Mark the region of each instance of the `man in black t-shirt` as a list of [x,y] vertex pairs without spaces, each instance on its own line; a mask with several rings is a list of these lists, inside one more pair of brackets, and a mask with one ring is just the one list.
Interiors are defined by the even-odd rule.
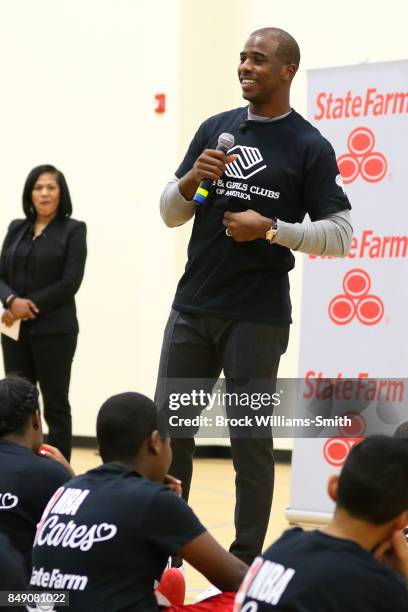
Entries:
[[329,525],[319,531],[306,532],[298,528],[288,531],[260,557],[255,559],[236,597],[234,612],[290,612],[406,612],[408,608],[408,546],[400,530],[408,524],[408,440],[376,436],[365,440],[352,449],[340,476],[331,476],[327,490],[336,504],[335,514]]
[[[17,377],[9,377],[0,381],[0,532],[8,536],[11,542],[24,558],[28,578],[31,572],[31,551],[37,524],[52,494],[65,482],[70,479],[73,473],[68,463],[56,448],[42,444],[43,438],[37,388],[28,381]],[[36,454],[42,446],[41,455]]]
[[33,550],[33,566],[30,584],[34,590],[68,590],[70,597],[69,609],[73,612],[87,611],[110,612],[122,611],[130,612],[158,610],[153,591],[154,582],[160,578],[170,555],[178,554],[184,558],[221,590],[236,591],[248,567],[221,547],[209,534],[182,498],[179,481],[166,474],[172,458],[169,438],[158,433],[158,411],[152,401],[138,393],[124,393],[108,399],[99,411],[97,422],[97,434],[100,452],[104,464],[70,481],[58,490],[49,503],[39,524]]
[[[290,86],[300,62],[299,47],[291,35],[277,28],[266,28],[252,33],[242,50],[238,71],[243,96],[249,106],[228,111],[207,119],[199,128],[174,178],[165,188],[160,203],[162,217],[167,225],[175,227],[194,217],[186,268],[177,288],[172,310],[165,332],[159,368],[156,401],[166,412],[173,379],[196,379],[190,388],[197,389],[197,379],[206,393],[224,369],[227,393],[274,392],[280,357],[286,351],[291,315],[288,272],[295,266],[291,249],[311,254],[342,256],[347,254],[352,236],[348,202],[332,146],[315,128],[290,107]],[[268,524],[273,493],[274,465],[271,432],[230,427],[231,449],[236,475],[235,539],[230,550],[248,563],[260,552]],[[172,471],[183,483],[183,493],[187,500],[191,480],[195,430],[172,429],[173,458]],[[196,204],[193,199],[200,182],[206,178],[217,182],[206,202]],[[221,132],[233,135],[236,142],[227,155],[215,149]],[[238,405],[233,403],[226,406],[228,418],[237,416]],[[197,416],[204,406],[184,409],[184,416]],[[307,214],[311,223],[302,223]],[[187,380],[183,391],[189,391]]]

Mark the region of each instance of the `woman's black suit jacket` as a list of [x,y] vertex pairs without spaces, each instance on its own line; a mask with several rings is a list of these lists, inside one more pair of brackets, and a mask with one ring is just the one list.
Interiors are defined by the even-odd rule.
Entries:
[[[36,319],[30,321],[30,334],[56,334],[75,333],[79,331],[74,297],[81,284],[83,276],[87,252],[86,243],[86,223],[69,218],[60,219],[56,216],[43,232],[31,257],[35,256],[31,286],[35,288],[27,295],[19,296],[33,301],[40,311]],[[32,223],[26,219],[11,221],[0,256],[0,300],[4,303],[10,294],[18,295],[13,285],[14,265],[14,255],[19,242]]]

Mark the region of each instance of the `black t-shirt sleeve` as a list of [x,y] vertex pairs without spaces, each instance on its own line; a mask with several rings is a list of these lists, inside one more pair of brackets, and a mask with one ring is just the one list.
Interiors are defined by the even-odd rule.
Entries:
[[328,141],[325,141],[320,150],[318,155],[313,155],[306,168],[304,179],[304,188],[303,195],[304,207],[313,222],[328,215],[347,209],[351,209],[351,207],[342,182],[338,167],[334,150]]
[[189,147],[183,160],[178,168],[175,173],[178,179],[183,177],[193,166],[197,158],[206,147],[208,141],[207,128],[207,121],[201,124],[189,146]]
[[393,594],[394,594],[395,598],[395,603],[388,600],[391,606],[387,609],[403,612],[408,610],[408,588],[404,585],[400,584]]
[[379,594],[377,598],[382,599],[382,606],[381,610],[392,610],[396,612],[403,612],[408,610],[408,588],[406,582],[400,575],[395,573],[392,569],[388,572],[381,575],[381,583],[378,587]]
[[184,500],[168,489],[162,489],[159,490],[152,500],[145,519],[144,526],[146,537],[159,551],[168,555],[176,554],[182,546],[194,539],[206,531],[205,527],[201,523],[194,513]]
[[[42,469],[38,471],[36,486],[36,496],[38,499],[40,504],[42,504],[44,499],[50,499],[56,490],[72,478],[72,477],[63,466],[52,459],[44,457],[39,457],[39,465]],[[41,491],[42,495],[37,494]]]

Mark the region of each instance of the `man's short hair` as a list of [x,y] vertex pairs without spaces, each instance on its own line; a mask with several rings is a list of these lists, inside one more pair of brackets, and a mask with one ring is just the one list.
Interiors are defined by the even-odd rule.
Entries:
[[250,36],[259,35],[271,36],[270,37],[278,42],[278,47],[274,55],[284,64],[294,64],[298,70],[300,62],[300,50],[297,41],[287,32],[279,28],[271,27],[267,27],[256,30]]
[[135,458],[139,452],[144,442],[158,426],[158,411],[156,405],[147,397],[139,393],[131,392],[126,392],[111,397],[105,401],[98,413],[96,426],[98,443],[101,456],[104,462],[126,460]]
[[346,511],[352,516],[377,525],[385,524],[395,518],[404,511],[408,510],[408,439],[394,438],[381,435],[370,437],[355,445],[349,455],[340,475],[338,489],[337,506]]

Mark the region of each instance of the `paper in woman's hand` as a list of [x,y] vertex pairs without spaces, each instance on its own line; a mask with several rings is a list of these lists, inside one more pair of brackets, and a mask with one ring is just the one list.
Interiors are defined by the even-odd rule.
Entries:
[[21,319],[17,319],[9,326],[5,325],[1,319],[1,317],[4,311],[3,309],[0,309],[0,332],[5,335],[16,341],[18,340],[20,331]]

